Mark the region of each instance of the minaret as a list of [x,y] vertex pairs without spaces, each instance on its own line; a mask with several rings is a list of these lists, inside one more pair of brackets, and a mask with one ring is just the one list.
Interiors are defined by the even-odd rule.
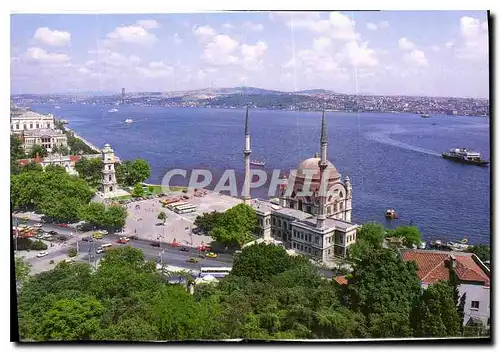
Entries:
[[326,187],[323,186],[323,182],[329,182],[325,179],[327,175],[326,175],[325,171],[328,165],[327,158],[327,137],[325,116],[325,112],[323,109],[321,132],[321,137],[320,142],[321,152],[319,164],[320,172],[320,185],[319,204],[319,208],[316,227],[321,229],[324,228],[324,225],[326,218],[325,200],[326,194]]
[[105,197],[106,196],[113,192],[117,191],[118,188],[115,174],[114,163],[114,150],[107,143],[102,151],[102,158],[103,166],[102,175],[102,179],[101,183],[102,183],[101,190]]
[[250,199],[251,201],[250,192],[250,156],[251,152],[250,145],[249,122],[248,105],[246,109],[245,132],[245,148],[243,152],[244,154],[245,166],[245,170],[243,190],[243,196],[244,204],[250,205]]
[[351,222],[352,204],[352,186],[350,180],[350,179],[347,175],[345,178],[346,194],[345,207],[345,211],[344,220],[348,222]]

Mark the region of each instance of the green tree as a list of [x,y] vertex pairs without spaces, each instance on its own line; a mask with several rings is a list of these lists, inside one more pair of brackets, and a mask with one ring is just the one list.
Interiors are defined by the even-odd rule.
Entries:
[[213,211],[208,213],[204,213],[201,215],[197,216],[194,222],[195,227],[196,226],[207,233],[211,231],[218,226],[222,217],[222,213],[215,211]]
[[78,173],[79,176],[88,182],[90,186],[95,187],[99,185],[101,181],[102,173],[103,166],[101,158],[81,158],[75,165],[75,169]]
[[478,244],[480,245],[475,245],[467,249],[467,252],[474,253],[482,262],[489,261],[490,261],[490,248],[488,245],[484,244]]
[[17,175],[18,174],[22,171],[22,167],[20,163],[16,160],[11,158],[10,165],[10,173],[13,174]]
[[68,252],[69,257],[76,257],[77,255],[77,250],[74,248],[70,248]]
[[58,165],[48,165],[45,167],[45,171],[48,172],[65,173],[66,173],[66,169],[62,166]]
[[167,218],[167,216],[165,212],[163,211],[162,211],[158,214],[157,219],[164,221],[163,222],[164,224]]
[[99,322],[104,310],[103,305],[97,300],[90,296],[82,296],[74,299],[66,298],[58,300],[52,305],[50,310],[46,311],[43,315],[41,323],[36,332],[35,339],[44,341],[57,340],[90,340],[93,334],[100,329]]
[[21,140],[17,135],[11,133],[10,138],[10,154],[11,160],[13,160],[24,159],[26,156],[23,148],[23,144]]
[[375,223],[369,223],[362,225],[361,229],[357,231],[357,240],[362,240],[368,243],[375,248],[381,248],[385,235],[385,230],[383,226],[379,224]]
[[413,226],[400,226],[395,229],[393,235],[396,237],[402,237],[403,239],[403,243],[408,247],[412,247],[410,246],[414,245],[418,246],[421,242],[421,236],[420,232],[417,227]]
[[65,155],[65,156],[70,154],[70,151],[67,146],[63,145],[62,144],[59,148],[59,152],[60,154]]
[[424,291],[420,300],[419,307],[415,318],[416,326],[416,335],[422,337],[455,337],[461,335],[461,322],[460,317],[454,297],[453,287],[443,280],[430,286]]
[[82,205],[78,210],[78,216],[80,220],[83,220],[90,224],[95,226],[99,226],[104,223],[104,219],[106,211],[106,206],[102,203],[95,202],[91,202],[88,204]]
[[28,172],[33,171],[40,172],[44,171],[44,170],[41,164],[34,162],[30,162],[24,166],[22,166],[20,171],[23,172]]
[[28,280],[31,268],[31,264],[24,260],[24,258],[19,257],[15,257],[15,272],[16,282],[21,285],[25,283]]
[[42,250],[46,250],[48,247],[45,243],[39,240],[35,240],[37,241],[32,241],[32,243],[30,245],[30,249],[33,250],[38,250],[38,251]]
[[[409,316],[416,304],[421,292],[420,281],[417,275],[417,265],[413,262],[404,262],[400,256],[394,251],[389,249],[375,249],[368,252],[364,252],[361,258],[356,262],[351,276],[348,280],[348,284],[344,288],[344,299],[347,306],[371,319],[373,331],[381,332],[384,328],[381,324],[389,323],[388,330],[397,333],[410,330]],[[393,312],[399,327],[395,330],[391,322],[391,316],[381,316]],[[372,319],[379,316],[377,320]]]
[[34,144],[36,145],[33,145],[28,155],[28,157],[32,158],[36,158],[38,154],[39,158],[43,158],[47,156],[48,154],[47,149],[42,146],[38,145]]
[[133,161],[129,160],[125,161],[120,164],[115,164],[116,171],[116,175],[118,183],[125,186],[131,186],[145,181],[150,175],[151,170],[149,164],[145,160],[141,159],[137,159]]
[[104,215],[104,219],[103,226],[109,227],[117,229],[122,228],[125,224],[127,216],[127,212],[126,208],[120,205],[112,205],[108,206]]
[[59,147],[56,145],[54,145],[51,151],[52,154],[56,154],[59,153]]
[[257,219],[255,211],[249,205],[240,204],[227,210],[217,221],[217,226],[209,234],[218,242],[223,244],[227,247],[233,245],[240,247],[249,242],[253,239],[252,234],[255,230],[257,223]]
[[274,275],[281,273],[291,268],[294,262],[292,257],[288,254],[284,248],[271,244],[260,243],[245,247],[242,251],[236,258],[230,275],[246,277],[256,281],[264,280],[269,278]]
[[140,197],[144,195],[144,191],[141,184],[139,183],[137,183],[132,191],[132,196],[135,197]]
[[132,166],[133,172],[135,177],[137,177],[137,182],[143,182],[150,177],[151,170],[150,166],[145,160],[141,159],[137,159],[133,162]]

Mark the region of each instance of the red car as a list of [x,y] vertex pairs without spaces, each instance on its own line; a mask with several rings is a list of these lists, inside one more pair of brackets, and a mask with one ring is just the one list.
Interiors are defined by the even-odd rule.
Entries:
[[118,241],[117,239],[117,243],[124,244],[128,243],[129,241],[129,239],[127,237],[124,237],[120,238]]
[[58,224],[57,225],[57,226],[64,227],[68,227],[68,224],[62,223]]

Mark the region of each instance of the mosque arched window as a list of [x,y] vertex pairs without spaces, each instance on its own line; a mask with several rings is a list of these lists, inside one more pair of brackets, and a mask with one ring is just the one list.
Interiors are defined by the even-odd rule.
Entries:
[[343,194],[341,191],[339,194],[340,199],[341,198],[343,198]]

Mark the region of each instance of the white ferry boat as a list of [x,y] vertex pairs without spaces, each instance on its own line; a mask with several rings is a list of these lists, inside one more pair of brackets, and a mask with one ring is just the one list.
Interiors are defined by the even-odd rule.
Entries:
[[113,113],[118,112],[118,109],[113,108],[108,110],[109,113]]
[[481,159],[481,156],[479,152],[475,152],[469,149],[465,148],[453,148],[447,153],[442,153],[442,157],[448,159],[467,164],[470,164],[482,166],[486,166],[489,162]]
[[135,122],[131,119],[129,118],[125,120],[125,123],[129,124]]

